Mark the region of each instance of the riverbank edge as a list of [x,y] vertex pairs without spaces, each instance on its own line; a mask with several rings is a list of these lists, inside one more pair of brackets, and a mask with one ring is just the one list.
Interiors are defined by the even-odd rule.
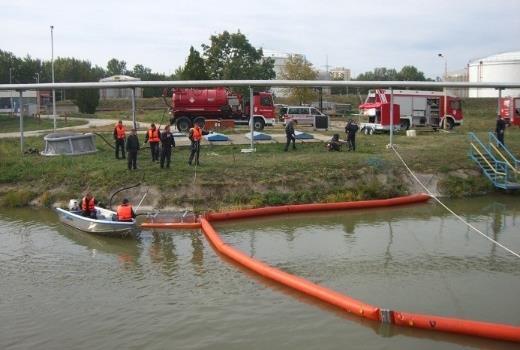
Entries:
[[[229,185],[212,188],[207,185],[193,185],[182,189],[176,188],[162,189],[152,184],[143,184],[147,189],[147,198],[153,199],[145,201],[140,208],[140,212],[153,210],[170,211],[192,211],[198,213],[216,211],[319,202],[324,203],[388,198],[427,191],[406,172],[394,169],[389,173],[375,173],[367,167],[359,170],[359,180],[348,179],[343,185],[322,183],[319,187],[307,188],[296,185],[279,188],[256,188],[242,185],[238,186]],[[416,175],[432,194],[441,197],[454,198],[480,196],[498,192],[476,169],[460,169],[447,173],[416,173]],[[0,208],[43,208],[66,207],[69,200],[75,197],[72,189],[62,186],[55,188],[29,188],[24,184],[5,184],[0,187]],[[125,192],[125,196],[136,199],[143,196],[142,190],[134,189]],[[97,198],[107,207],[110,195],[97,194]],[[114,205],[121,198],[115,197]]]

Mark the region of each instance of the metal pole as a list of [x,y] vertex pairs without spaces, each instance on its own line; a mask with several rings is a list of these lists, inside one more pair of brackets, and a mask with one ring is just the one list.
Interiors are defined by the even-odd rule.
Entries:
[[[10,90],[10,100],[11,112],[11,116],[15,115],[14,114],[13,97],[13,92],[14,91]],[[12,68],[13,67],[9,68],[9,83],[11,86],[12,82]]]
[[[52,83],[56,82],[55,81],[54,68],[54,55],[53,36],[53,32],[54,26],[52,25],[50,26],[51,32],[51,65],[52,79]],[[53,101],[53,124],[54,132],[56,129],[56,97],[55,90],[53,87],[52,91]]]
[[132,114],[133,128],[137,130],[136,117],[136,101],[135,92],[135,88],[133,88],[131,89],[132,105]]
[[444,112],[443,110],[444,116],[444,124],[443,128],[446,129],[448,128],[447,115],[447,90],[444,86],[443,90],[444,94]]
[[[37,109],[36,114],[39,118],[40,110],[40,90],[38,90],[36,91],[37,95]],[[35,73],[35,74],[37,78],[37,82],[39,85],[40,79],[40,75],[39,73]]]
[[394,110],[393,106],[394,106],[393,87],[390,87],[390,146],[392,149],[393,145],[393,132],[394,126],[393,122],[394,116]]
[[[498,91],[497,109],[497,116],[501,114],[500,105],[501,100],[502,96],[502,89],[499,88]],[[512,118],[512,116],[509,117]],[[510,120],[512,120],[511,118]]]
[[22,155],[24,151],[24,143],[23,124],[23,98],[22,94],[23,92],[21,89],[19,92],[19,100],[20,120],[20,141],[21,151]]
[[250,91],[250,128],[251,142],[250,147],[252,152],[254,149],[254,98],[253,89],[250,85],[249,89]]
[[323,112],[323,89],[321,86],[319,89],[319,107],[321,112]]

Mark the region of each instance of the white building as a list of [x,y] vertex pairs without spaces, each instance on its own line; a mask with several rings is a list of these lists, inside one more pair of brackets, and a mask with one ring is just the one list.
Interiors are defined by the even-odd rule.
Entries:
[[[497,54],[482,58],[470,61],[468,65],[469,82],[500,82],[504,83],[509,82],[516,82],[520,81],[520,51],[516,51]],[[469,88],[469,97],[498,97],[498,90],[494,89],[487,89]],[[520,89],[504,89],[502,92],[502,96],[520,96]]]
[[[305,56],[301,54],[280,52],[272,50],[267,50],[263,49],[263,58],[271,58],[274,62],[275,79],[282,80],[282,76],[283,68],[291,56],[299,56],[305,59]],[[283,88],[272,88],[271,91],[277,96],[284,97],[288,95],[287,89]]]
[[[126,98],[130,99],[132,95],[131,89],[129,88],[124,89],[110,88],[100,89],[100,99],[104,100],[107,99]],[[125,75],[116,75],[106,78],[100,79],[100,82],[115,82],[136,81],[140,81],[141,79]],[[135,94],[136,98],[142,98],[142,88],[135,88]]]

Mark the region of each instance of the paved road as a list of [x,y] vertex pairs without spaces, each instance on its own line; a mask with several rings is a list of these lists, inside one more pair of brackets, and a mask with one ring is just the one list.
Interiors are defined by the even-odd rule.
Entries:
[[[117,120],[111,119],[95,119],[77,118],[69,117],[68,120],[78,120],[87,121],[89,122],[83,125],[60,128],[56,129],[57,132],[82,130],[116,125]],[[219,145],[234,144],[248,145],[252,142],[246,136],[248,133],[242,134],[234,134],[228,135],[230,139],[229,141],[221,141],[209,142],[205,140],[202,143]],[[268,127],[264,132],[272,136],[272,140],[266,141],[255,141],[255,143],[285,143],[285,135],[281,129],[271,130]],[[314,136],[314,139],[302,140],[298,140],[296,141],[305,143],[312,142],[322,142],[330,140],[330,136],[314,131],[307,131]],[[24,132],[24,137],[42,136],[53,132],[53,128],[44,130],[28,131]],[[177,133],[175,137],[177,145],[182,146],[190,143],[188,138],[184,135]],[[20,138],[20,132],[10,132],[8,133],[0,133],[0,138]],[[336,122],[331,125],[338,133],[341,129],[341,126]],[[132,121],[124,120],[123,123],[128,127],[132,127]],[[43,115],[41,118],[51,119],[52,116]],[[148,126],[148,123],[142,123],[140,124]],[[144,134],[146,132],[141,130],[140,134]],[[64,117],[57,117],[57,119],[64,119]]]

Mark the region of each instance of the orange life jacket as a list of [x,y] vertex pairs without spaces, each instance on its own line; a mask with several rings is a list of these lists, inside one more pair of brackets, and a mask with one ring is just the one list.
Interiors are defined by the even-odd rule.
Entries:
[[132,206],[129,204],[122,204],[118,206],[117,211],[117,217],[119,221],[132,221],[133,217],[132,212]]
[[95,210],[95,199],[93,196],[87,203],[87,200],[85,196],[82,200],[82,211],[86,212],[90,212]]
[[116,129],[117,139],[125,139],[126,133],[126,131],[124,125],[119,126],[119,124],[116,124],[115,131]]
[[192,135],[191,137],[193,141],[200,141],[202,137],[202,133],[201,129],[197,126],[191,129],[193,134]]
[[148,132],[148,141],[151,142],[160,142],[160,139],[158,129],[149,129]]

